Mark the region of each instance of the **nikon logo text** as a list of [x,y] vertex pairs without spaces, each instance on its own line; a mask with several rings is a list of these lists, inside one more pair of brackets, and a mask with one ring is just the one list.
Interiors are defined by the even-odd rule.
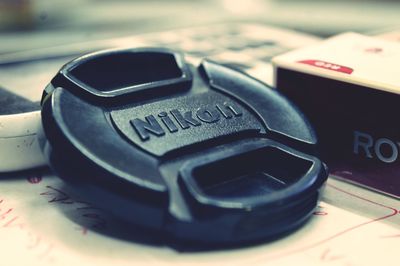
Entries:
[[159,137],[164,136],[166,132],[173,133],[177,132],[180,130],[186,130],[192,127],[199,127],[204,123],[211,124],[216,123],[222,119],[232,119],[240,116],[243,114],[238,107],[227,103],[222,104],[216,104],[214,108],[209,108],[201,107],[193,111],[186,111],[182,112],[177,109],[170,110],[169,112],[161,112],[157,115],[147,115],[144,120],[137,118],[129,121],[142,141],[146,141],[149,140],[151,135]]

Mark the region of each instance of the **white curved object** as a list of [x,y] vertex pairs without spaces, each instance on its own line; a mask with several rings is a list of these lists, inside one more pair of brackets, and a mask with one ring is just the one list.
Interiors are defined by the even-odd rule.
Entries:
[[45,165],[46,162],[38,143],[37,137],[37,133],[41,126],[41,120],[40,111],[34,111],[25,113],[6,115],[0,115],[0,172],[7,172],[24,170]]

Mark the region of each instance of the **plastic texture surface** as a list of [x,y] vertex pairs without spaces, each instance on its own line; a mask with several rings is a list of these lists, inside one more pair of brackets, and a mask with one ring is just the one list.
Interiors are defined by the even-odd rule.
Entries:
[[320,189],[327,176],[325,166],[315,155],[317,142],[314,132],[299,110],[277,92],[247,75],[209,61],[204,61],[197,67],[186,63],[182,55],[168,50],[152,48],[103,51],[81,57],[65,65],[46,88],[42,101],[42,120],[45,136],[42,145],[50,164],[60,177],[68,181],[93,203],[100,202],[103,207],[123,221],[159,230],[179,239],[218,243],[237,243],[261,240],[294,230],[306,221],[316,206]]
[[40,125],[40,103],[31,101],[0,87],[0,145],[1,149],[0,154],[0,173],[5,172],[18,171],[45,165],[46,162],[43,156],[37,140],[37,132]]

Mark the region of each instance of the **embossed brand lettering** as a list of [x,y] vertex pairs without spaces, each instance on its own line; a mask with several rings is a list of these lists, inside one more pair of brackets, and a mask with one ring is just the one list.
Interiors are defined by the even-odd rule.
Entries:
[[393,141],[387,138],[381,138],[374,140],[372,136],[366,133],[358,131],[354,131],[353,153],[355,154],[364,156],[368,158],[372,158],[376,157],[381,161],[387,163],[392,163],[396,161],[398,157],[400,142]]
[[[222,119],[230,119],[241,116],[242,113],[238,107],[227,103],[222,104],[216,104],[215,107],[210,109],[202,107],[193,112],[189,111],[182,112],[177,109],[170,110],[169,112],[162,112],[157,115],[149,115],[144,118],[144,120],[137,118],[130,120],[132,126],[142,141],[150,140],[151,135],[159,137],[165,135],[167,131],[171,133],[175,133],[180,129],[185,130],[194,127],[198,127],[205,123],[209,124],[216,123]],[[157,116],[162,123],[160,123],[156,118]]]

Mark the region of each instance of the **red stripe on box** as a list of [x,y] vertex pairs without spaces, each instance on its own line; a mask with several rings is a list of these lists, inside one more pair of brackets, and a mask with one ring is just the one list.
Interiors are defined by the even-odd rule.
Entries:
[[300,63],[310,65],[316,67],[334,71],[343,73],[347,74],[351,74],[353,71],[353,69],[348,67],[343,66],[336,64],[320,60],[313,60],[307,59],[309,60],[302,60],[297,62]]

